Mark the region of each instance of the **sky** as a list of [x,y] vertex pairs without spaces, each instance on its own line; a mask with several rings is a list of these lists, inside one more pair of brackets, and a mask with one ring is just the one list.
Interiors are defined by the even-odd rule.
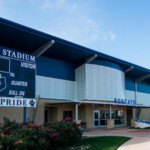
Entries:
[[39,30],[58,37],[78,44],[92,49],[127,61],[150,69],[150,0],[0,0],[0,17],[13,21],[32,28]]

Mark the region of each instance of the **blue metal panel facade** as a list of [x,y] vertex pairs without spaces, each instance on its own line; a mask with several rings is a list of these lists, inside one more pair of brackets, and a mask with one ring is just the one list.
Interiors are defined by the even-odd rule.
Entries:
[[73,81],[75,81],[75,65],[70,63],[55,59],[51,58],[49,58],[41,56],[37,60],[37,75],[49,77],[61,79]]
[[134,91],[135,89],[134,80],[131,78],[127,78],[126,76],[125,81],[125,89],[127,90]]
[[137,85],[137,90],[138,92],[149,93],[150,95],[150,84],[148,82],[142,81],[144,82],[139,82]]
[[[143,81],[138,83],[137,84],[137,92],[147,93],[150,94],[150,83]],[[134,83],[135,85],[134,79],[128,78],[126,76],[125,81],[125,88],[126,90],[135,91],[135,86]]]
[[95,64],[109,67],[122,71],[123,71],[122,67],[117,64],[107,61],[103,60],[94,60],[89,63],[91,64]]

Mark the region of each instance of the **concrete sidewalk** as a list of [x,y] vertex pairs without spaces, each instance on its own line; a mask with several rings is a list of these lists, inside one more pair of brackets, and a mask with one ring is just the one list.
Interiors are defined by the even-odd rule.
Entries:
[[82,135],[85,136],[90,136],[88,137],[97,136],[123,136],[129,137],[133,138],[122,145],[122,146],[117,149],[120,150],[150,150],[150,129],[136,129],[120,128],[117,128],[113,129],[93,129],[85,130],[84,134]]
[[148,138],[132,138],[132,139],[122,145],[117,149],[119,150],[150,150],[150,139]]

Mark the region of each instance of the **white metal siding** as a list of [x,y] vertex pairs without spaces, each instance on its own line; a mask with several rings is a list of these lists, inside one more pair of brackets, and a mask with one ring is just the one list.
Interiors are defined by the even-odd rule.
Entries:
[[135,92],[134,91],[126,90],[125,91],[125,98],[128,100],[135,100]]
[[148,105],[150,105],[150,94],[147,93],[137,92],[137,104]]
[[85,65],[83,65],[79,67],[75,70],[75,99],[78,100],[82,100],[86,98],[85,95]]
[[[150,105],[150,94],[147,93],[137,92],[137,98],[136,103],[140,105]],[[136,92],[127,90],[125,91],[126,95],[126,99],[133,100],[135,100],[135,93]]]
[[73,81],[64,80],[60,79],[53,78],[41,76],[36,76],[36,95],[40,95],[40,97],[45,98],[50,98],[63,99],[74,100],[75,98],[75,82]]
[[90,64],[85,64],[87,65],[86,70],[86,98],[92,100],[114,100],[114,98],[120,98],[124,99],[125,97],[125,76],[123,72],[119,70],[109,67],[105,66]]

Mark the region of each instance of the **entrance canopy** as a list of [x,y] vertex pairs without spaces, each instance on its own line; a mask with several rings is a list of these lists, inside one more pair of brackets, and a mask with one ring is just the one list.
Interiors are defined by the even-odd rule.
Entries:
[[45,100],[45,104],[88,104],[103,105],[116,106],[120,106],[135,107],[146,108],[150,108],[150,106],[148,105],[135,105],[121,104],[110,102],[102,102],[88,101],[48,101],[50,102],[46,101]]

